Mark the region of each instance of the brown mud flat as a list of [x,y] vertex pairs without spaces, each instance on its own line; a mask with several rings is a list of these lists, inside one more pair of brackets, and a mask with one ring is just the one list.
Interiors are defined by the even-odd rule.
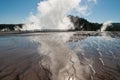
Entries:
[[[60,53],[63,53],[67,51],[66,45],[64,45],[60,43],[55,42],[56,40],[52,42],[51,38],[49,37],[47,36],[53,36],[54,33],[51,33],[51,35],[42,33],[37,34],[30,34],[24,34],[24,36],[21,36],[21,34],[17,34],[17,36],[13,34],[11,35],[13,36],[0,36],[0,80],[54,80],[56,79],[52,77],[55,75],[53,70],[50,67],[50,65],[54,65],[54,64],[52,62],[50,63],[47,58],[51,58],[53,57],[47,55],[41,54],[38,50],[38,46],[42,46],[41,43],[34,41],[27,40],[31,35],[35,35],[31,37],[33,39],[37,38],[34,36],[41,36],[48,37],[44,42],[45,46],[47,44],[46,49],[47,48],[54,49],[52,50],[48,50],[49,53],[58,58],[60,58],[56,56],[65,57],[61,59],[63,59],[67,58],[67,56],[59,55]],[[69,41],[72,45],[72,48],[69,48],[76,53],[74,54],[76,55],[70,54],[77,57],[73,57],[71,58],[76,58],[78,57],[79,61],[75,62],[76,60],[69,59],[71,60],[66,62],[70,63],[70,71],[67,71],[67,68],[65,68],[66,70],[65,71],[63,67],[61,70],[60,66],[63,66],[58,64],[63,64],[64,60],[63,61],[58,59],[54,58],[55,62],[58,62],[55,65],[56,65],[60,65],[59,66],[54,68],[59,69],[57,73],[55,71],[56,75],[59,71],[60,76],[62,72],[63,76],[68,76],[68,78],[59,78],[56,80],[120,80],[120,54],[119,52],[120,48],[119,44],[120,38],[120,33],[118,32],[112,32],[114,33],[109,32],[105,33],[107,34],[106,36],[117,39],[118,42],[114,42],[114,40],[109,42],[109,40],[104,41],[104,40],[101,40],[101,38],[94,39],[93,37],[92,41],[96,40],[92,43],[89,43],[90,41],[87,42],[87,38],[93,36],[102,36],[103,34],[104,33],[92,32],[75,32],[73,36],[72,35],[68,41],[69,44]],[[79,42],[80,44],[80,46],[84,44],[85,44],[84,48],[82,47],[79,49],[83,49],[86,51],[79,51],[78,47],[74,47],[73,43],[78,45]],[[77,66],[77,62],[79,63],[78,67],[82,67],[80,69],[80,74],[76,71],[78,70],[79,72],[79,69],[75,66]],[[58,51],[56,49],[60,50],[59,51],[59,54],[55,54],[51,54],[53,53]],[[97,43],[97,40],[101,42],[102,41],[103,41],[103,43]],[[50,40],[51,44],[48,44],[46,42],[50,43],[49,42]],[[113,46],[111,47],[109,47],[109,45]],[[63,48],[66,48],[64,52],[64,50]],[[110,44],[113,42],[113,45]],[[111,53],[112,54],[107,54],[107,53]],[[46,64],[48,61],[48,65]],[[67,55],[68,55],[69,58],[69,55],[65,53]],[[43,50],[44,54],[46,51],[44,52]],[[82,43],[80,42],[83,41]],[[56,46],[58,47],[57,49]],[[102,56],[101,54],[102,52]],[[82,75],[81,73],[82,71]]]

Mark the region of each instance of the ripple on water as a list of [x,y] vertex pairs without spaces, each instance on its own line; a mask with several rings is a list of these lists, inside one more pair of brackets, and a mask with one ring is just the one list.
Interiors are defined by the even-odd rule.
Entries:
[[84,58],[90,60],[88,61],[92,61],[92,63],[89,62],[89,63],[91,66],[94,72],[95,72],[97,73],[93,76],[94,80],[118,80],[120,79],[119,75],[120,77],[120,71],[119,73],[120,67],[117,66],[120,66],[120,39],[118,38],[102,37],[98,36],[96,37],[89,37],[85,39],[81,40],[80,40],[77,42],[69,42],[68,44],[71,48],[72,49],[76,52],[77,52],[77,54],[81,61],[81,54],[84,54]]

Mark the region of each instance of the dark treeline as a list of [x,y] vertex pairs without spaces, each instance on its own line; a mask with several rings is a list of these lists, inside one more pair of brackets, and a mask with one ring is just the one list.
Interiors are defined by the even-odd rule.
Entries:
[[112,23],[112,26],[109,27],[105,30],[108,31],[120,31],[120,23]]
[[90,31],[96,31],[100,29],[102,25],[103,24],[94,23],[88,22],[86,19],[77,17],[78,16],[75,17],[70,15],[67,17],[70,17],[71,21],[71,23],[72,21],[75,27],[75,30]]
[[[78,17],[76,16],[77,17],[69,15],[68,17],[69,17],[71,21],[74,25],[74,29],[71,30],[71,29],[68,31],[96,31],[100,30],[103,24],[96,23],[92,23],[83,18]],[[23,24],[0,24],[0,31],[20,31],[21,27],[22,29]],[[107,27],[106,31],[120,31],[120,23],[112,23],[112,26]],[[52,31],[50,32],[54,31],[52,32],[59,31],[61,30],[49,30],[45,29],[47,30],[41,30],[41,32],[47,32]],[[64,29],[63,31],[65,31]]]
[[15,31],[15,30],[17,27],[19,31],[20,27],[21,29],[23,24],[0,24],[0,31],[3,31],[1,30],[6,31]]
[[[76,16],[77,17],[69,15],[68,17],[70,17],[71,21],[71,23],[72,21],[75,27],[75,30],[82,31],[96,31],[100,30],[103,24],[96,23],[92,23],[83,18],[78,17]],[[106,31],[120,31],[120,23],[112,23],[112,25],[107,27]]]

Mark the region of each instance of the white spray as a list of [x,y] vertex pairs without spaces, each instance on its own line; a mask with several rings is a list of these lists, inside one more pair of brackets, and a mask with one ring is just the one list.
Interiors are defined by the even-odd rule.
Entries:
[[106,30],[107,28],[111,26],[112,26],[112,21],[108,21],[104,23],[101,28],[101,32],[107,31]]
[[[35,15],[30,15],[29,20],[29,21],[31,24],[31,26],[29,25],[28,24],[23,26],[24,28],[23,30],[28,29],[28,30],[43,29],[69,29],[73,26],[72,25],[70,21],[67,16],[67,15],[71,10],[72,9],[76,7],[81,1],[82,0],[45,0],[39,3],[38,4],[38,13]],[[25,28],[26,26],[28,28]]]
[[[30,21],[28,21],[29,23],[24,25],[22,30],[35,30],[50,29],[62,29],[62,30],[64,29],[65,30],[74,28],[73,25],[70,20],[70,19],[66,16],[70,14],[72,10],[75,10],[81,14],[85,13],[86,9],[87,11],[88,6],[85,8],[80,5],[80,4],[82,0],[43,0],[45,1],[40,1],[42,2],[38,3],[38,13],[35,15],[31,14],[28,19]],[[88,3],[85,5],[89,5],[87,4],[92,2],[95,3],[96,3],[96,0],[84,0]]]

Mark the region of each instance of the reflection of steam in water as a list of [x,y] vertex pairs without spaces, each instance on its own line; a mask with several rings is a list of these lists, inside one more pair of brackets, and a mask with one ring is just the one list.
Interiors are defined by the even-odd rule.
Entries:
[[[0,80],[119,80],[120,78],[120,56],[119,52],[120,48],[120,42],[119,38],[113,38],[104,36],[100,37],[101,36],[91,37],[85,37],[82,32],[78,33],[73,33],[69,32],[67,33],[38,33],[24,34],[21,36],[15,36],[7,37],[9,36],[3,37],[1,35],[0,40]],[[110,34],[108,33],[108,35],[112,35]],[[93,31],[92,33],[89,34],[93,34]],[[87,32],[86,35],[88,34]],[[84,38],[81,37],[83,36]]]
[[[119,39],[115,39],[110,37],[104,37],[106,36],[100,37],[89,37],[81,41],[69,42],[68,42],[71,37],[72,35],[73,37],[73,33],[69,34],[65,33],[59,33],[55,34],[51,34],[37,37],[36,38],[34,41],[41,44],[39,48],[38,46],[38,52],[42,55],[44,56],[41,63],[44,67],[51,71],[52,75],[52,80],[99,80],[98,77],[107,79],[108,80],[112,78],[110,76],[106,78],[105,75],[111,75],[112,77],[116,75],[118,73],[114,74],[112,73],[116,67],[116,65],[119,63],[115,61],[117,61],[119,57],[118,55],[120,47],[119,45],[120,43]],[[108,70],[113,71],[110,73],[106,73],[107,70],[110,71]],[[66,44],[67,41],[68,47]],[[112,59],[112,61],[110,60],[108,59]]]
[[[72,34],[68,34],[62,33],[61,34],[49,35],[43,36],[45,37],[41,37],[34,39],[37,41],[35,42],[40,42],[41,46],[38,49],[39,53],[44,56],[43,60],[42,61],[42,65],[52,72],[52,80],[86,80],[92,78],[91,76],[90,78],[90,74],[92,67],[92,65],[88,64],[86,59],[86,63],[82,64],[80,64],[81,62],[76,54],[77,53],[75,53],[64,43],[67,41],[68,41]],[[45,38],[48,37],[50,38]]]

